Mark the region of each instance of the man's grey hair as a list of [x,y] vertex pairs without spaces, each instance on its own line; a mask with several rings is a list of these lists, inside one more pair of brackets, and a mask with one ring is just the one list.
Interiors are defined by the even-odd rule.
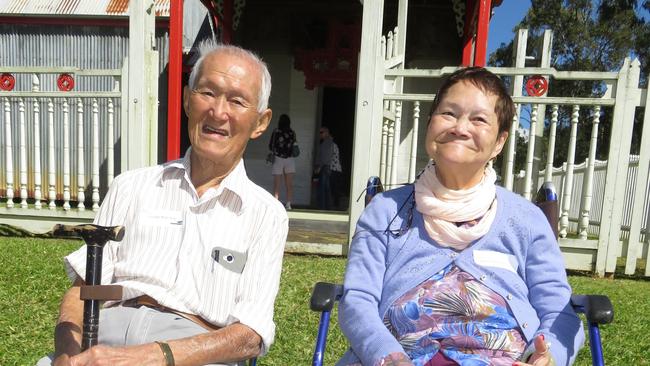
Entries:
[[258,98],[258,112],[262,112],[267,109],[272,86],[271,81],[271,77],[266,64],[258,55],[250,51],[237,46],[224,44],[212,39],[206,39],[201,41],[198,47],[199,53],[199,58],[194,65],[189,77],[189,87],[192,91],[195,89],[203,62],[207,56],[218,53],[223,52],[228,54],[247,58],[258,65],[261,77],[260,84],[260,88]]

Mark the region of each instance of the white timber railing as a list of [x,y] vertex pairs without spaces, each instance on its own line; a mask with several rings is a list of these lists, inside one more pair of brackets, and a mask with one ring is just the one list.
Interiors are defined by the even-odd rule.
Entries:
[[[522,126],[526,129],[525,166],[517,181],[517,191],[531,201],[542,181],[555,180],[553,161],[558,149],[567,149],[559,192],[560,204],[560,244],[568,269],[589,270],[601,275],[615,272],[618,258],[625,257],[625,273],[636,273],[638,259],[643,258],[649,262],[646,203],[649,182],[648,167],[650,163],[650,113],[647,89],[639,87],[639,61],[626,59],[619,71],[560,71],[550,67],[551,31],[545,34],[540,67],[524,67],[527,32],[521,29],[517,36],[514,67],[488,67],[495,74],[509,79],[517,112],[502,159],[501,185],[514,191],[516,138]],[[428,159],[422,145],[426,129],[421,128],[421,108],[428,109],[435,95],[418,91],[431,90],[458,67],[444,67],[437,69],[403,69],[404,56],[395,45],[395,35],[400,32],[396,29],[377,39],[381,80],[370,74],[375,83],[381,82],[383,93],[374,96],[372,101],[358,100],[358,106],[381,109],[374,112],[361,111],[373,119],[366,127],[378,126],[381,131],[358,132],[377,140],[366,143],[370,148],[365,154],[379,154],[379,160],[357,158],[355,167],[381,177],[388,187],[413,180],[418,170],[424,167]],[[600,95],[567,96],[531,96],[524,93],[524,81],[542,75],[549,84],[557,82],[594,82],[603,86]],[[646,109],[636,173],[626,183],[635,113],[639,107]],[[575,165],[578,130],[585,128],[590,132],[587,162],[581,166]],[[609,145],[606,168],[600,168],[595,158],[599,144]],[[613,122],[607,141],[599,140],[601,121],[605,117]],[[557,134],[560,126],[569,131],[568,143],[556,147]],[[524,110],[529,116],[527,125],[522,123]],[[370,91],[359,94],[361,98],[371,96]],[[650,276],[650,266],[646,266],[644,276]],[[580,191],[573,188],[580,180]],[[374,121],[378,116],[380,123]],[[629,199],[625,200],[627,190]]]
[[[1,68],[0,72],[12,75],[15,81],[15,89],[8,91],[0,91],[2,133],[0,139],[2,146],[0,153],[0,217],[4,223],[15,224],[32,231],[44,231],[51,227],[53,221],[69,221],[86,222],[92,219],[115,174],[116,144],[119,138],[123,100],[122,86],[125,78],[121,69],[99,70],[85,70],[72,68],[20,67]],[[76,85],[69,91],[58,90],[56,76],[66,73],[72,77]]]

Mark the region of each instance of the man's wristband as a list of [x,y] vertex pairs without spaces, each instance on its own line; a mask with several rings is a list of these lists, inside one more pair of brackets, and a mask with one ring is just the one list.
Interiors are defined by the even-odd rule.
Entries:
[[166,366],[175,366],[175,362],[173,354],[170,347],[167,343],[158,341],[154,342],[157,343],[160,347],[163,353],[166,362]]

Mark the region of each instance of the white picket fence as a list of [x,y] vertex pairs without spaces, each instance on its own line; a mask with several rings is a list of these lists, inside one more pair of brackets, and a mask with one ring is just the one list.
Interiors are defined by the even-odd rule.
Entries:
[[[589,166],[588,159],[582,163],[574,166],[573,171],[573,176],[571,201],[568,205],[569,209],[566,213],[568,220],[568,224],[559,230],[578,235],[582,238],[599,236],[600,220],[602,213],[602,204],[604,196],[607,161],[594,160],[592,195],[592,205],[588,216],[581,215],[584,211],[582,206],[588,185],[587,179]],[[623,200],[623,215],[620,240],[629,241],[632,219],[631,213],[634,201],[635,186],[639,169],[639,155],[630,155]],[[645,199],[641,220],[642,224],[640,242],[646,243],[643,249],[644,257],[650,237],[650,184],[646,184],[644,195]],[[556,188],[560,207],[564,207],[563,202],[567,179],[567,163],[560,167],[552,167],[551,180]],[[515,177],[513,191],[523,195],[525,182],[525,171],[521,170]],[[535,186],[540,187],[545,181],[546,173],[543,169],[539,174],[539,178]],[[650,182],[650,178],[641,181]]]

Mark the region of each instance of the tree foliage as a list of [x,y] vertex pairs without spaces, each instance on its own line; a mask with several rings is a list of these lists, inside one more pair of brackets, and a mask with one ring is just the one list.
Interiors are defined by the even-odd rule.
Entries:
[[[650,54],[650,25],[641,15],[642,8],[650,11],[650,0],[645,0],[642,4],[636,0],[532,0],[531,6],[523,20],[515,28],[528,28],[528,43],[526,55],[533,56],[534,62],[526,66],[539,66],[544,32],[547,28],[553,31],[551,66],[559,70],[578,71],[617,71],[622,65],[625,57],[638,57],[641,63],[642,80],[646,81],[649,74]],[[601,96],[605,89],[604,82],[572,82],[551,80],[548,96]],[[554,166],[560,166],[566,159],[569,142],[571,107],[560,107],[560,113],[555,148]],[[584,161],[588,154],[592,119],[592,112],[585,107],[581,107],[575,160],[576,164]],[[597,159],[606,160],[611,129],[612,108],[602,108],[598,142]],[[503,45],[490,55],[490,65],[495,66],[513,66],[513,41]],[[636,132],[631,153],[638,153],[642,113],[637,113]],[[526,154],[518,153],[516,157],[515,172],[525,165]],[[550,108],[547,108],[547,129],[550,118]],[[546,141],[542,141],[542,146],[546,147]]]

